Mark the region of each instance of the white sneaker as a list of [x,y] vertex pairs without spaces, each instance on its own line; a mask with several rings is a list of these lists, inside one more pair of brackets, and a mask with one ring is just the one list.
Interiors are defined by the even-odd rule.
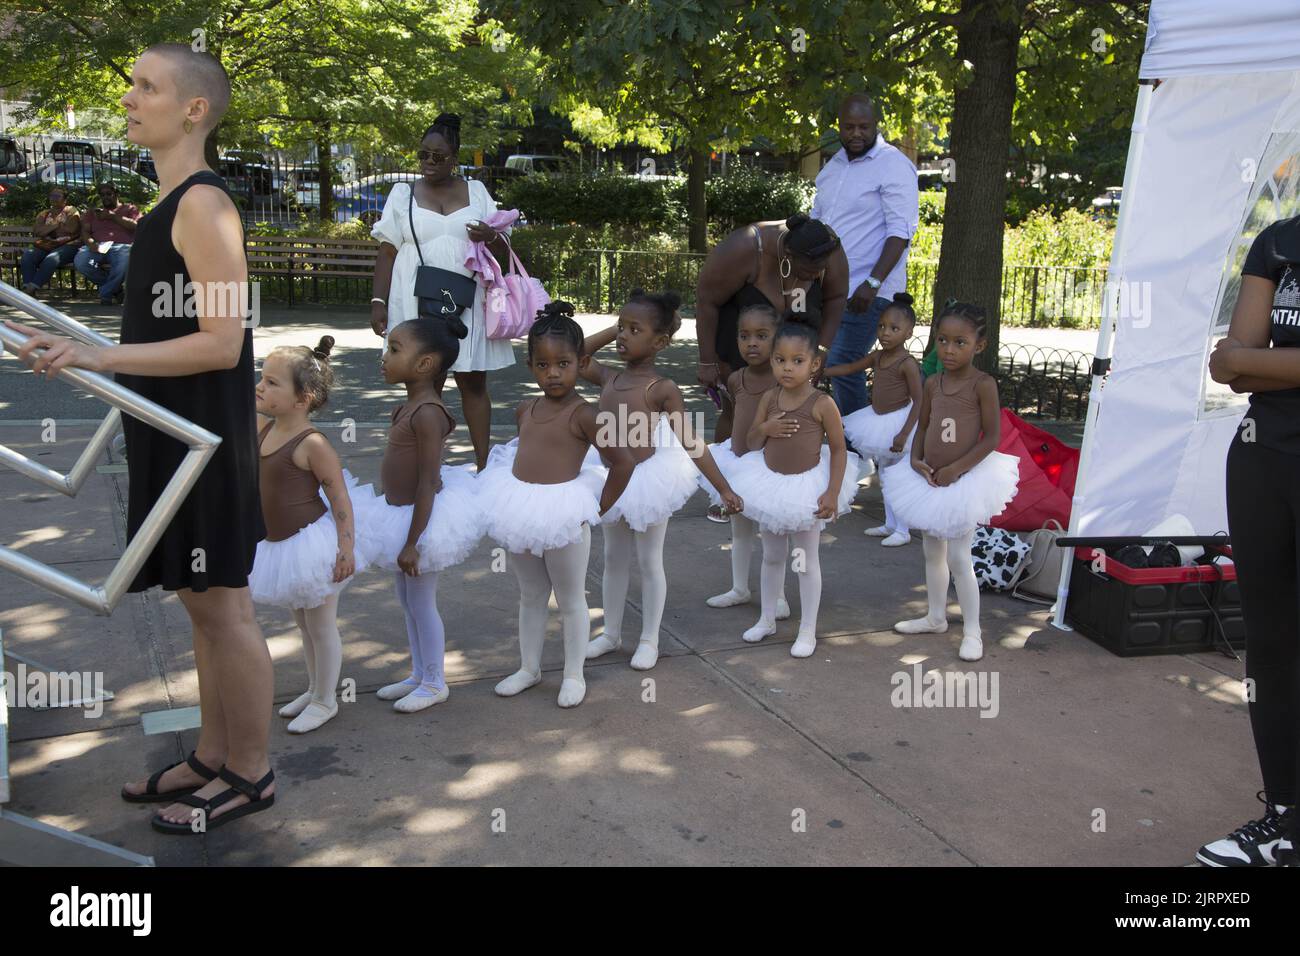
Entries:
[[912,539],[910,534],[902,532],[896,531],[880,542],[883,547],[899,547],[910,543]]
[[864,533],[868,536],[877,537],[888,537],[894,533],[892,529],[884,525],[866,529]]
[[815,635],[809,635],[799,634],[790,651],[791,656],[798,658],[806,658],[811,656],[815,652],[816,644],[816,640]]
[[983,655],[983,649],[982,640],[980,636],[968,634],[964,636],[959,649],[959,659],[971,662],[980,660]]
[[893,627],[895,631],[905,634],[946,633],[948,626],[948,620],[933,621],[927,617],[897,622]]
[[706,604],[711,608],[724,608],[750,603],[751,595],[749,591],[738,591],[733,588],[721,594],[706,598]]

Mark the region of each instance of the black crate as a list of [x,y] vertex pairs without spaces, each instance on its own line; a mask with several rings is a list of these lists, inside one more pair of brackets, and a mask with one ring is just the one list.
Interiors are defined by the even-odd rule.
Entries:
[[1203,652],[1223,649],[1226,643],[1236,650],[1245,646],[1245,629],[1238,586],[1232,566],[1218,568],[1196,565],[1179,568],[1132,569],[1107,558],[1108,574],[1094,570],[1093,561],[1076,557],[1067,604],[1067,618],[1080,632],[1120,657]]

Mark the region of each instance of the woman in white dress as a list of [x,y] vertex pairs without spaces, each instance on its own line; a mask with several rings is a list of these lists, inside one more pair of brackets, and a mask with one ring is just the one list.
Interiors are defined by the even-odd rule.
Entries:
[[[482,183],[455,175],[459,146],[460,118],[453,114],[440,114],[423,136],[418,154],[422,179],[394,184],[371,234],[381,242],[374,279],[371,324],[376,334],[386,337],[398,324],[418,316],[414,284],[422,253],[424,264],[470,276],[464,265],[471,241],[485,242],[499,262],[508,262],[508,248],[502,236],[483,221],[499,208]],[[461,316],[470,333],[461,343],[460,357],[451,367],[460,394],[463,413],[474,447],[479,471],[487,464],[492,403],[487,390],[487,372],[515,364],[511,340],[487,338],[484,293],[480,286],[471,309],[466,309]],[[419,236],[418,250],[412,237]]]

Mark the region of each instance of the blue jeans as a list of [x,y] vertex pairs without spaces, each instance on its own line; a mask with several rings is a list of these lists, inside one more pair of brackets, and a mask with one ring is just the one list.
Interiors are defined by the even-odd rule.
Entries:
[[[827,365],[851,363],[860,359],[872,349],[875,343],[880,316],[890,303],[890,299],[877,295],[866,313],[844,312],[839,329],[829,351]],[[846,416],[865,407],[869,402],[865,372],[858,372],[852,375],[838,376],[831,379],[833,396],[842,416]]]
[[48,283],[57,270],[71,262],[77,254],[78,244],[70,243],[51,250],[44,250],[33,247],[23,253],[20,263],[20,269],[23,285],[32,284],[42,288]]
[[101,302],[108,303],[120,289],[124,281],[128,268],[131,245],[126,243],[114,243],[107,253],[94,252],[84,245],[80,247],[75,256],[74,265],[78,272],[98,286]]

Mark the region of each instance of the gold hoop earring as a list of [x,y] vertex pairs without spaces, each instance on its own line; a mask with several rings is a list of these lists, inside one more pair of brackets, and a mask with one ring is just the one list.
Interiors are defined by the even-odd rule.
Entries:
[[193,124],[191,120],[187,117],[183,123],[183,129],[186,134],[190,134],[193,129]]
[[780,274],[783,279],[789,278],[792,270],[791,261],[787,256],[781,259],[780,268]]

